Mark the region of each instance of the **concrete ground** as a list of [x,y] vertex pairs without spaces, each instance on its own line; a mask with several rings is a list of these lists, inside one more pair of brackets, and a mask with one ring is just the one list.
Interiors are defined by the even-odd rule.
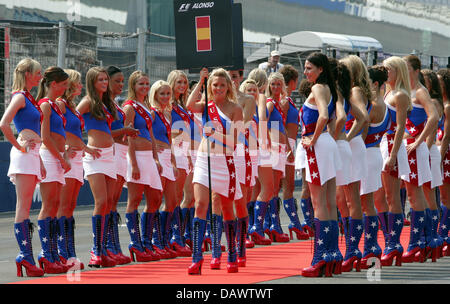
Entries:
[[[264,284],[433,284],[437,283],[442,284],[446,284],[450,283],[450,257],[445,257],[440,259],[435,263],[427,262],[423,264],[419,263],[405,264],[401,267],[385,267],[381,269],[364,270],[358,273],[354,271],[330,278],[305,278],[300,276],[300,268],[299,275],[271,281],[261,282]],[[21,278],[17,278],[16,273],[15,258],[18,253],[18,247],[13,232],[14,212],[0,213],[0,284],[22,281],[28,279],[27,277]],[[81,206],[76,209],[74,216],[76,220],[76,249],[78,257],[86,264],[89,260],[89,251],[92,244],[91,216],[92,212],[92,206]],[[123,220],[122,226],[120,228],[120,237],[122,249],[126,249],[129,241],[129,236],[124,219],[126,203],[120,203],[118,208]],[[33,247],[35,259],[40,249],[40,245],[37,230],[33,234]],[[281,221],[284,232],[288,232],[288,228],[289,220],[283,208],[281,214]],[[38,210],[33,210],[30,215],[32,222],[37,223],[37,218]],[[300,194],[297,190],[295,193],[296,198],[300,198]],[[303,219],[301,211],[299,213],[301,220]],[[128,250],[123,250],[126,255]],[[223,242],[226,240],[223,235]],[[89,268],[84,271],[91,271]]]

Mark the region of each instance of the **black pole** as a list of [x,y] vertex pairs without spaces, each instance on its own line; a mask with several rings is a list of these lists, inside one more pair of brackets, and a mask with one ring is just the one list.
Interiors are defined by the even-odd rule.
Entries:
[[[213,228],[212,211],[212,190],[211,175],[211,171],[210,150],[210,141],[208,136],[207,141],[207,156],[208,172],[208,176],[209,202],[208,206],[210,218],[211,228],[211,234],[216,231],[214,226]],[[204,112],[206,122],[205,123],[205,128],[209,120],[208,107],[208,96],[207,87],[208,77],[206,77],[204,81],[205,103],[205,114]],[[211,235],[211,241],[213,240]]]

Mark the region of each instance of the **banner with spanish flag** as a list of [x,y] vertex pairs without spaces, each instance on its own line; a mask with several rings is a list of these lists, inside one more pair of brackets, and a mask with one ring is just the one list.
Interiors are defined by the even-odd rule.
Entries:
[[181,69],[198,70],[204,67],[212,68],[219,67],[228,67],[233,66],[234,55],[233,24],[233,18],[232,9],[236,4],[229,0],[174,0],[175,33],[176,39],[176,47],[177,69]]
[[212,51],[211,30],[211,20],[210,16],[197,16],[195,18],[196,34],[196,38],[197,52]]

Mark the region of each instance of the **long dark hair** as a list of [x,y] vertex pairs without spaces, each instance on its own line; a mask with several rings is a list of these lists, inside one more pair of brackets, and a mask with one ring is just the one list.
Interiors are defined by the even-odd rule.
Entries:
[[38,92],[36,100],[38,101],[43,98],[47,95],[48,88],[50,84],[54,81],[58,83],[64,81],[69,78],[69,76],[62,68],[55,66],[51,66],[45,70],[43,77],[40,82],[38,90]]
[[329,62],[331,71],[333,76],[337,83],[337,89],[344,98],[345,100],[349,101],[350,97],[351,87],[351,77],[350,72],[346,66],[338,61],[337,59],[333,58],[329,58]]
[[429,87],[425,84],[429,92],[431,98],[434,99],[438,100],[441,105],[443,106],[443,100],[441,88],[437,74],[433,71],[429,69],[423,69],[421,71],[425,79],[428,79],[429,83]]
[[335,82],[334,78],[331,72],[329,61],[327,56],[319,52],[314,52],[308,56],[306,60],[313,64],[315,66],[319,68],[321,67],[322,71],[318,78],[317,77],[316,83],[328,85],[331,92],[333,98],[333,102],[336,103],[337,99],[338,99]]
[[438,70],[437,75],[441,76],[444,85],[443,96],[445,92],[445,96],[448,100],[450,97],[450,70],[449,68],[446,68]]

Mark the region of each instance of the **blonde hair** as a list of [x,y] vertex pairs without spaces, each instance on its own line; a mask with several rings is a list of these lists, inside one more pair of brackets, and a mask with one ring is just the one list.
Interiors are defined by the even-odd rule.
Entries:
[[254,85],[258,87],[258,86],[255,80],[251,79],[245,79],[247,80],[243,81],[239,88],[239,89],[241,92],[245,92],[245,91],[249,85]]
[[[157,109],[162,111],[159,101],[157,101],[155,97],[158,90],[165,86],[169,87],[171,94],[172,92],[171,88],[169,84],[169,83],[163,80],[159,80],[155,82],[151,87],[149,95],[149,101],[151,106]],[[172,111],[172,107],[170,103],[169,105],[165,110],[166,112],[170,112]]]
[[[128,94],[127,99],[130,100],[136,100],[136,95],[135,86],[138,81],[141,77],[145,77],[149,78],[148,74],[147,74],[142,71],[138,70],[133,72],[130,76],[128,80]],[[149,108],[151,108],[151,105],[149,101],[149,95],[147,94],[144,98],[144,104]]]
[[258,88],[260,88],[267,84],[268,79],[267,74],[264,70],[257,68],[255,68],[249,73],[248,78],[254,80],[256,83]]
[[13,78],[12,91],[19,91],[26,90],[26,72],[32,73],[32,74],[36,72],[37,71],[42,69],[40,63],[33,59],[29,58],[25,58],[20,61],[17,65],[15,69],[13,74]]
[[232,102],[236,102],[236,95],[235,88],[231,79],[228,73],[225,69],[221,68],[217,68],[212,71],[208,79],[207,88],[208,95],[209,99],[213,99],[214,97],[213,93],[212,92],[212,83],[215,77],[221,77],[225,78],[227,85],[227,99]]
[[412,110],[411,95],[411,90],[409,74],[407,64],[405,60],[401,58],[396,56],[392,56],[384,60],[383,63],[384,66],[390,69],[395,69],[396,73],[395,87],[390,89],[397,91],[402,91],[408,95],[410,101],[410,105],[408,106],[408,110]]
[[350,71],[352,82],[352,87],[359,87],[363,92],[366,98],[370,102],[372,99],[372,93],[370,85],[370,79],[367,68],[361,58],[355,55],[350,55],[340,60],[348,69]]
[[[99,120],[105,120],[106,116],[103,110],[103,103],[107,108],[115,119],[117,119],[117,111],[113,101],[111,97],[112,95],[111,90],[109,85],[110,79],[109,75],[105,69],[101,67],[93,67],[88,70],[86,77],[86,89],[87,95],[90,100],[90,114],[95,118]],[[97,80],[100,73],[104,73],[108,80],[108,84],[107,91],[103,94],[101,100],[95,88],[95,83]]]
[[69,75],[69,81],[68,88],[61,97],[62,99],[66,100],[71,109],[75,109],[76,105],[73,101],[74,99],[73,94],[76,90],[76,84],[81,82],[81,75],[78,71],[71,69],[64,69],[64,72]]
[[[187,98],[189,94],[188,92],[189,90],[189,84],[187,75],[182,71],[180,70],[174,70],[169,73],[167,80],[172,90],[172,101],[174,101],[179,104],[184,108],[186,104]],[[187,86],[186,87],[186,91],[180,96],[180,100],[175,100],[175,84],[177,80],[180,77],[184,77],[186,81]]]
[[287,93],[284,78],[282,74],[278,72],[274,72],[269,75],[268,82],[268,86],[267,86],[265,94],[267,98],[271,98],[273,97],[273,93],[270,87],[270,84],[275,81],[277,80],[281,81],[282,91],[282,95],[283,93],[285,94]]

